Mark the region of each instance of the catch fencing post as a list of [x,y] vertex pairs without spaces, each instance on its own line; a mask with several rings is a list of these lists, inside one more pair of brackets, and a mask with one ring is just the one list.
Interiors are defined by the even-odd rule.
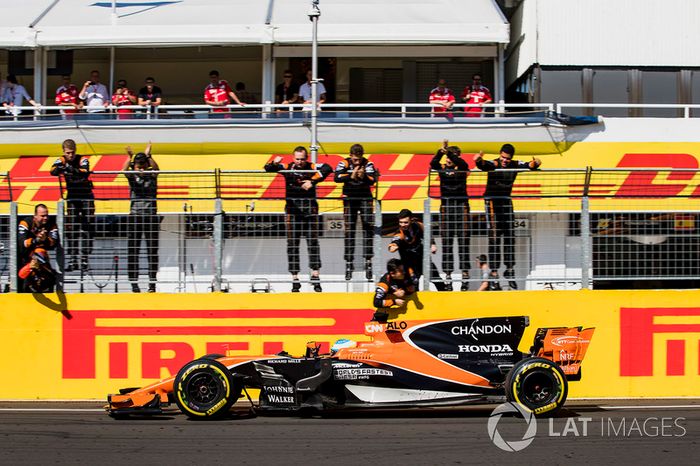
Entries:
[[56,249],[56,261],[58,266],[59,272],[57,275],[57,290],[62,291],[64,290],[65,259],[65,253],[63,245],[66,241],[65,232],[65,202],[62,200],[57,201],[56,222],[59,234],[59,243]]
[[381,201],[375,199],[374,202],[375,206],[374,213],[373,262],[373,281],[375,284],[383,273],[384,267],[383,263],[382,240],[381,229],[382,231],[382,222]]
[[16,202],[10,202],[9,237],[9,244],[7,248],[7,251],[9,255],[9,260],[10,290],[17,292],[18,282],[17,278],[18,268],[17,258],[18,232],[18,208]]
[[590,273],[592,258],[592,241],[590,225],[590,217],[589,190],[592,173],[592,167],[588,166],[586,170],[583,193],[581,201],[581,213],[580,230],[582,247],[581,245],[581,289],[591,289]]
[[223,218],[224,214],[222,206],[222,199],[218,197],[215,201],[215,212],[213,224],[213,236],[215,259],[215,274],[213,284],[213,291],[220,292],[222,287],[222,272],[223,250]]
[[424,200],[423,219],[424,232],[423,245],[423,282],[424,290],[427,291],[430,289],[431,253],[431,240],[432,236],[431,219],[431,199],[429,197]]

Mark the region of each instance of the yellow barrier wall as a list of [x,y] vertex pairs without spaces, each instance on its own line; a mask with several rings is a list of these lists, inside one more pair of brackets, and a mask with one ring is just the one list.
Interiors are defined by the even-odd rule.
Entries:
[[[323,342],[324,347],[338,338],[367,339],[361,332],[373,313],[368,294],[323,294],[231,295],[223,294],[157,295],[0,295],[0,321],[3,382],[0,386],[1,399],[55,399],[100,398],[123,387],[140,386],[166,376],[191,359],[206,353],[257,354],[284,351],[301,355],[308,340]],[[391,315],[398,319],[437,319],[505,315],[528,315],[531,321],[519,349],[527,352],[538,326],[574,326],[597,327],[583,366],[583,381],[570,384],[570,397],[700,397],[699,343],[700,321],[700,291],[533,291],[493,293],[419,293],[403,311]]]

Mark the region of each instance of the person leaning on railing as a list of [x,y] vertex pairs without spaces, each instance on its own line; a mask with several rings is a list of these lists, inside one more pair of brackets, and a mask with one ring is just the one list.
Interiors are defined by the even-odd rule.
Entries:
[[488,88],[482,85],[482,78],[480,74],[474,74],[472,78],[472,84],[465,87],[461,95],[461,98],[465,103],[464,115],[468,117],[482,117],[484,113],[483,105],[491,103],[493,99]]
[[[44,256],[37,259],[33,266],[24,271],[26,276],[30,271],[36,270],[42,258],[48,258],[48,250],[53,250],[59,245],[59,234],[56,222],[50,219],[48,209],[45,204],[36,204],[33,217],[28,217],[21,220],[18,225],[18,264],[21,269],[33,260],[36,251],[40,250],[44,251]],[[18,290],[25,290],[22,276],[19,275]]]
[[213,110],[214,113],[228,113],[228,108],[226,108],[231,102],[232,99],[236,104],[243,106],[245,105],[231,88],[226,80],[219,79],[219,73],[216,69],[209,72],[210,82],[211,83],[206,86],[203,99],[206,104],[215,107]]
[[[275,103],[284,105],[296,103],[299,98],[299,86],[294,82],[292,71],[288,69],[283,72],[283,82],[276,86],[275,95]],[[276,110],[280,112],[280,109]]]
[[34,106],[38,106],[40,105],[31,98],[22,84],[19,84],[15,75],[11,74],[7,76],[7,81],[4,86],[4,90],[0,98],[0,99],[7,115],[19,116],[24,112],[18,108],[21,107],[24,99]]
[[21,280],[21,292],[34,293],[38,293],[53,292],[56,281],[56,274],[50,264],[48,252],[42,248],[37,248],[32,252],[29,262],[18,271],[18,276]]
[[151,155],[151,144],[149,143],[144,152],[133,154],[131,147],[127,146],[126,151],[130,156],[122,168],[129,183],[131,201],[127,232],[127,262],[128,274],[134,294],[141,291],[138,283],[139,271],[139,261],[140,245],[142,236],[145,240],[148,265],[148,275],[149,279],[148,292],[155,292],[158,268],[158,257],[160,226],[161,219],[157,211],[157,181],[159,166]]
[[[404,266],[415,271],[416,275],[419,277],[423,275],[423,267],[424,229],[423,224],[414,217],[412,212],[408,209],[402,209],[398,214],[398,230],[394,235],[391,242],[388,246],[388,251],[392,253],[398,253]],[[429,278],[438,291],[447,291],[446,285],[441,278],[436,266],[431,259],[430,263]],[[437,253],[437,246],[431,236],[431,254]]]
[[394,306],[400,307],[405,305],[407,298],[415,292],[418,288],[419,282],[419,278],[410,267],[404,266],[400,259],[392,258],[387,263],[387,272],[382,276],[377,284],[373,300],[373,306],[377,308],[373,320],[381,322],[387,322],[388,314],[384,309]]
[[57,88],[55,95],[55,104],[62,107],[61,114],[68,118],[72,118],[72,115],[77,113],[81,109],[83,104],[79,97],[79,92],[76,86],[72,84],[70,75],[62,75],[62,85]]
[[47,250],[52,250],[56,248],[59,242],[59,234],[56,222],[50,219],[48,209],[45,204],[36,204],[33,217],[28,217],[21,220],[18,225],[19,261],[19,265],[22,266],[28,262],[34,250],[40,248]]
[[138,105],[144,106],[148,107],[148,106],[152,107],[153,113],[157,115],[158,108],[162,103],[162,91],[160,87],[155,85],[155,80],[152,76],[145,79],[145,86],[140,89],[138,93]]

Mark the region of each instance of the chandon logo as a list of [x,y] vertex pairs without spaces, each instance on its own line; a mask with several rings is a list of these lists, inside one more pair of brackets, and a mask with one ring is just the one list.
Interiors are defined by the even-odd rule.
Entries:
[[478,341],[477,335],[504,334],[512,333],[512,326],[509,324],[493,324],[495,325],[487,324],[477,325],[478,319],[472,322],[470,326],[458,326],[452,327],[451,332],[454,335],[465,335],[473,337],[474,339]]

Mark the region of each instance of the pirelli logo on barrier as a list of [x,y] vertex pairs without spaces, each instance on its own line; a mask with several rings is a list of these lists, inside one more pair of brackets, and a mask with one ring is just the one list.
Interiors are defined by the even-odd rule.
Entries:
[[700,373],[700,308],[620,308],[620,375],[624,377],[660,376],[687,376],[698,377]]
[[[62,366],[62,379],[131,378],[157,379],[177,372],[183,365],[196,357],[212,353],[245,355],[250,354],[274,354],[286,349],[293,354],[303,354],[307,339],[315,339],[327,352],[329,343],[340,337],[363,338],[357,333],[373,313],[368,309],[344,309],[338,310],[164,310],[72,311],[72,319],[63,321]],[[295,348],[287,348],[288,342],[294,342]]]

